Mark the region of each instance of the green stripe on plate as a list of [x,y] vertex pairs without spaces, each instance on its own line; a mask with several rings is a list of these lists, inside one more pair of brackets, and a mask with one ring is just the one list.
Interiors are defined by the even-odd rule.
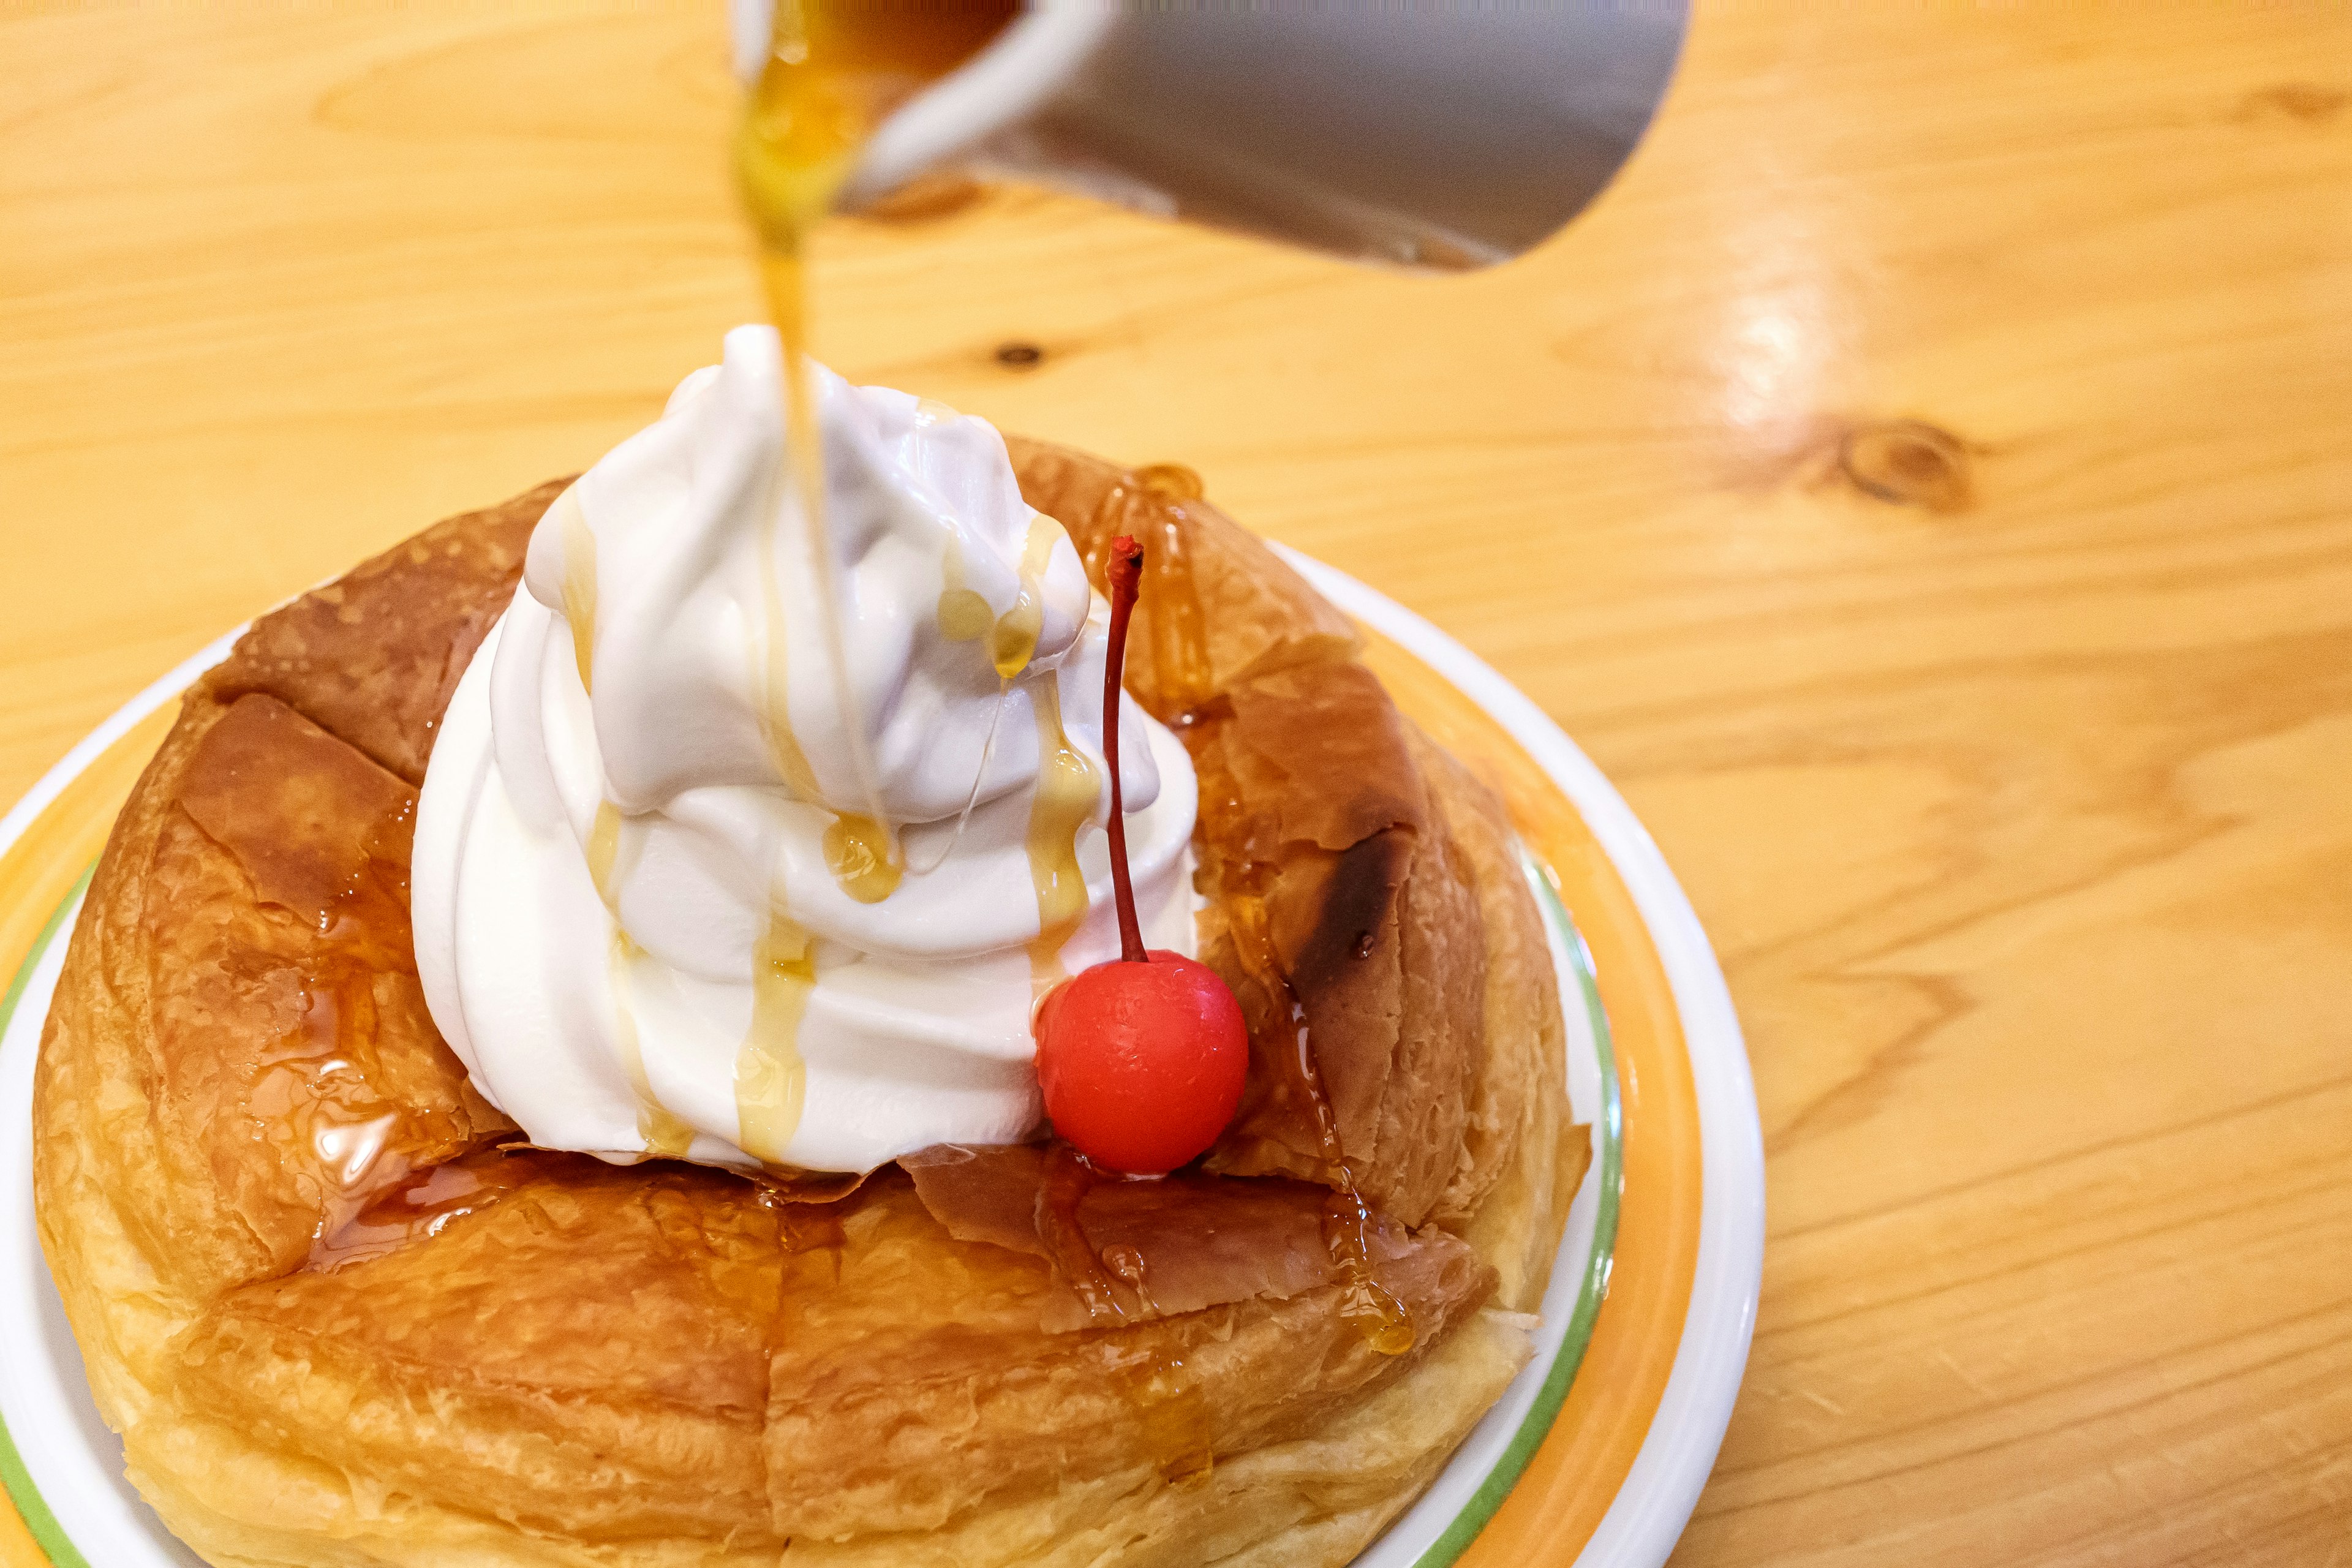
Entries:
[[1496,1511],[1548,1436],[1583,1358],[1607,1290],[1622,1190],[1622,1105],[1610,1026],[1600,999],[1590,953],[1572,920],[1546,879],[1538,875],[1529,879],[1570,961],[1592,1027],[1601,1086],[1601,1100],[1594,1123],[1600,1133],[1598,1207],[1592,1249],[1564,1338],[1537,1397],[1492,1470],[1434,1543],[1417,1561],[1414,1568],[1451,1568]]

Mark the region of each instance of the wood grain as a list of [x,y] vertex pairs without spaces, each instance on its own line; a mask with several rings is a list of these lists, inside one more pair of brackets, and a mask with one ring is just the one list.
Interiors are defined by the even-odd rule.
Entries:
[[[2337,7],[1743,4],[1706,10],[1655,134],[1597,208],[1537,256],[1446,282],[1387,276],[1018,193],[920,226],[838,226],[820,258],[820,348],[838,368],[1118,457],[1191,462],[1234,511],[1429,614],[1529,690],[1628,791],[1717,937],[1751,1040],[1771,1158],[1767,1287],[1748,1389],[1677,1564],[2352,1563],[2352,14]],[[123,698],[226,626],[428,521],[593,461],[752,310],[753,287],[718,153],[729,106],[717,6],[494,8],[438,4],[8,12],[0,22],[0,521],[14,590],[0,641],[0,795],[12,796]]]

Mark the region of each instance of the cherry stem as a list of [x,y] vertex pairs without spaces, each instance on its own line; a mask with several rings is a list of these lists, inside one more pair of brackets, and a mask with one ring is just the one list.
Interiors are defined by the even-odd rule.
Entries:
[[1107,831],[1123,959],[1129,962],[1149,962],[1136,913],[1126,842],[1120,763],[1118,752],[1124,657],[1129,619],[1139,592],[1143,550],[1133,537],[1122,534],[1112,540],[1106,568],[1110,604],[1102,723],[1104,754],[1110,779],[1110,815]]

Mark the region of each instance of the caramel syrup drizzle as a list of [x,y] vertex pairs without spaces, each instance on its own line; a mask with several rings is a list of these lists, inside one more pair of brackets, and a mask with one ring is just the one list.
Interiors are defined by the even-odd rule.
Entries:
[[1077,835],[1093,816],[1103,785],[1095,764],[1070,742],[1061,715],[1058,679],[1049,671],[1031,686],[1038,735],[1039,769],[1025,844],[1039,910],[1040,931],[1029,945],[1034,1000],[1065,976],[1059,952],[1087,914],[1090,899],[1076,851]]
[[1402,1303],[1375,1276],[1370,1256],[1371,1215],[1354,1162],[1347,1155],[1321,1073],[1308,1014],[1273,940],[1267,903],[1276,868],[1253,854],[1248,816],[1215,732],[1228,715],[1217,702],[1202,616],[1187,544],[1184,506],[1203,495],[1199,477],[1188,468],[1165,464],[1135,471],[1106,494],[1091,529],[1090,574],[1100,571],[1101,560],[1132,500],[1142,499],[1155,517],[1146,553],[1155,679],[1160,704],[1187,744],[1199,783],[1199,832],[1219,858],[1214,893],[1244,971],[1269,1003],[1274,1049],[1263,1053],[1285,1064],[1289,1099],[1307,1115],[1329,1193],[1325,1205],[1323,1236],[1342,1287],[1341,1314],[1381,1354],[1401,1354],[1415,1343],[1415,1330]]
[[[1084,1231],[1079,1212],[1087,1194],[1106,1177],[1067,1144],[1056,1142],[1049,1152],[1046,1173],[1036,1200],[1035,1230],[1055,1272],[1076,1295],[1092,1328],[1111,1329],[1129,1325],[1131,1320],[1113,1283],[1126,1285],[1148,1314],[1160,1313],[1150,1292],[1146,1261],[1139,1250],[1122,1244],[1098,1253]],[[1213,1432],[1200,1381],[1191,1371],[1180,1349],[1144,1349],[1114,1370],[1141,1426],[1146,1447],[1164,1479],[1177,1482],[1206,1476],[1213,1466]]]
[[1112,1276],[1083,1231],[1078,1207],[1097,1180],[1097,1170],[1069,1146],[1056,1142],[1050,1150],[1045,1177],[1037,1195],[1036,1229],[1054,1267],[1078,1299],[1091,1326],[1114,1328],[1126,1322],[1129,1315],[1115,1293]]
[[597,609],[597,581],[595,544],[573,485],[563,491],[550,509],[557,521],[562,547],[564,572],[561,593],[563,615],[572,635],[578,674],[583,691],[593,696],[593,663]]
[[[1040,904],[1040,935],[1029,944],[1037,998],[1062,974],[1058,952],[1083,917],[1087,905],[1084,883],[1076,869],[1075,841],[1092,808],[1091,795],[1080,801],[1080,788],[1093,789],[1093,766],[1069,744],[1059,713],[1057,677],[1049,670],[1034,682],[1041,773],[1026,846]],[[999,679],[997,700],[971,786],[949,841],[921,871],[927,873],[943,864],[962,835],[984,783],[1003,708],[1013,684],[1032,663],[1045,619],[1044,581],[1055,543],[1067,537],[1055,519],[1034,513],[1024,539],[1013,605],[1000,616],[983,595],[967,586],[961,544],[951,534],[944,548],[936,621],[943,639],[951,642],[987,640],[987,654]],[[1076,909],[1070,909],[1070,889],[1076,889]]]
[[[1090,900],[1076,853],[1077,838],[1093,814],[1106,784],[1094,763],[1070,743],[1061,715],[1058,672],[1046,670],[1032,685],[1038,731],[1039,771],[1026,846],[1039,905],[1040,932],[1030,945],[1034,1002],[1067,975],[1059,953],[1087,915]],[[1041,513],[1034,515],[1024,542],[1014,605],[995,622],[992,634],[992,658],[1001,679],[1009,683],[1032,659],[1045,618],[1044,581],[1055,545],[1067,536],[1057,521]]]
[[299,1021],[257,1058],[250,1106],[289,1169],[312,1163],[331,1185],[315,1237],[329,1234],[383,1186],[401,1181],[411,1169],[420,1131],[396,1105],[381,1098],[364,1071],[365,1054],[378,1041],[382,1020],[373,984],[378,973],[415,973],[412,942],[408,938],[408,882],[404,856],[381,851],[413,827],[414,796],[407,797],[397,811],[366,830],[361,868],[323,909],[295,910],[320,940],[301,966],[302,1008]]
[[[587,869],[614,927],[607,959],[607,984],[614,1015],[615,1036],[622,1064],[638,1108],[637,1130],[647,1156],[684,1158],[695,1136],[690,1126],[662,1104],[649,1079],[635,1014],[628,998],[628,969],[641,952],[620,921],[616,874],[625,816],[614,802],[600,800],[584,850]],[[572,638],[577,670],[583,692],[593,697],[595,633],[598,605],[596,542],[573,487],[560,495],[548,514],[560,530],[564,567],[561,594],[563,616]]]
[[590,875],[613,922],[613,936],[608,956],[608,979],[614,1013],[616,1039],[625,1074],[638,1105],[638,1131],[647,1156],[684,1159],[694,1139],[693,1128],[664,1105],[650,1082],[634,1010],[628,1000],[628,968],[643,953],[619,920],[616,868],[624,819],[618,806],[609,800],[600,802],[585,853]]
[[[780,913],[774,913],[753,952],[751,1020],[734,1068],[740,1148],[766,1165],[778,1165],[801,1121],[805,1096],[806,1070],[797,1047],[798,1028],[814,982],[814,945],[807,932]],[[626,968],[642,952],[618,921],[615,871],[623,819],[616,805],[601,802],[586,852],[590,872],[614,921],[610,974],[623,1066],[639,1106],[638,1129],[648,1156],[686,1158],[694,1138],[694,1128],[662,1104],[649,1079],[636,1023],[626,995]]]
[[[256,906],[287,918],[300,939],[288,944],[284,927],[230,963],[253,985],[276,975],[292,980],[295,990],[266,1037],[254,1040],[239,1120],[252,1139],[273,1152],[299,1203],[313,1209],[312,1243],[334,1233],[385,1190],[470,1139],[478,1131],[462,1108],[432,1109],[387,1091],[389,1040],[379,981],[416,974],[410,908],[410,868],[416,796],[342,742],[323,734],[274,698],[254,695],[236,700],[200,741],[169,791],[191,829],[236,865]],[[317,793],[290,803],[296,811],[323,810],[350,826],[355,844],[332,846],[288,829],[278,811],[253,809],[315,769]]]
[[1018,569],[1015,603],[992,626],[989,654],[999,678],[1007,681],[1018,677],[1033,659],[1045,614],[1043,584],[1054,546],[1066,536],[1058,522],[1040,513],[1032,516]]
[[[807,934],[779,914],[754,949],[752,1020],[735,1066],[740,1147],[764,1163],[777,1163],[801,1120],[806,1074],[796,1047],[798,1023],[814,978]],[[627,971],[642,952],[620,921],[616,870],[624,822],[619,807],[608,799],[599,803],[584,854],[591,878],[614,923],[607,973],[622,1065],[638,1107],[637,1129],[647,1156],[686,1158],[692,1145],[694,1129],[663,1104],[651,1083],[635,1014],[627,995]],[[572,491],[568,490],[554,503],[564,544],[563,611],[572,632],[582,686],[592,696],[596,593],[595,542]],[[848,855],[834,842],[836,832],[854,837],[857,852],[872,853],[857,836],[862,819],[840,818],[828,828],[825,849],[837,868]],[[778,764],[807,769],[786,730]]]
[[326,1272],[385,1256],[418,1240],[436,1235],[451,1221],[490,1205],[528,1177],[525,1170],[500,1153],[478,1154],[407,1173],[394,1184],[373,1195],[364,1209],[316,1239],[304,1267],[312,1271]]
[[[814,983],[814,943],[806,931],[780,913],[773,913],[753,952],[751,1019],[734,1069],[740,1148],[766,1165],[778,1165],[803,1117],[807,1073],[797,1047],[798,1029]],[[685,1159],[694,1138],[693,1127],[663,1105],[650,1082],[635,1019],[626,997],[626,970],[642,951],[618,921],[615,868],[624,818],[615,805],[601,802],[586,852],[590,872],[614,921],[609,968],[622,1062],[639,1108],[638,1131],[648,1156]]]
[[779,1166],[803,1115],[807,1070],[797,1046],[798,1032],[815,981],[814,941],[806,931],[776,912],[754,949],[751,1025],[737,1057],[735,1078],[740,1147],[765,1165]]
[[[961,550],[958,539],[951,533],[945,545],[942,563],[942,589],[935,616],[942,638],[951,643],[976,640],[990,634],[994,623],[993,610],[984,596],[965,585]],[[1012,684],[1011,678],[1000,675],[997,694],[971,788],[948,839],[924,865],[911,868],[922,876],[936,870],[952,855],[966,830],[987,776]],[[930,415],[926,422],[935,421],[940,416]]]
[[[789,715],[789,657],[776,532],[773,525],[762,530],[759,542],[759,562],[763,591],[762,659],[755,673],[763,695],[761,716],[763,732],[776,773],[795,797],[812,803],[821,798],[814,771],[791,726]],[[772,504],[765,509],[772,520],[777,509]]]
[[986,597],[967,585],[965,567],[960,540],[950,532],[945,547],[942,563],[942,589],[936,609],[936,621],[942,638],[952,643],[976,640],[988,636],[996,623],[996,615]]

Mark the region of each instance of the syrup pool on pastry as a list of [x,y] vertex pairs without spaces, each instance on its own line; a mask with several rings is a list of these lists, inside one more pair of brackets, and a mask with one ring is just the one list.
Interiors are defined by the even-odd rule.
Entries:
[[[457,687],[422,790],[412,876],[419,971],[436,1021],[482,1090],[538,1144],[625,1160],[649,1155],[854,1172],[932,1144],[1017,1142],[1040,1121],[1030,1011],[1043,985],[1120,951],[1103,827],[1110,806],[1099,721],[1108,617],[1061,526],[1025,505],[1000,437],[986,424],[898,393],[815,375],[835,600],[822,601],[798,480],[782,451],[781,353],[769,328],[730,332],[724,363],[687,378],[659,421],[617,447],[552,505],[533,535],[521,588]],[[1189,843],[1196,804],[1190,759],[1171,734],[1129,703],[1120,711],[1126,829],[1139,908],[1152,945],[1193,952]],[[830,659],[826,611],[840,618],[844,665]],[[871,760],[870,791],[851,762],[856,749]]]

